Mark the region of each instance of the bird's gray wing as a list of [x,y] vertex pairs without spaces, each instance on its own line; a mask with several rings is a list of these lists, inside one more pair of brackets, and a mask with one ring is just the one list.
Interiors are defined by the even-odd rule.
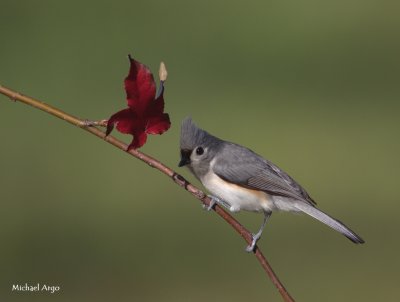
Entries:
[[276,195],[304,201],[310,204],[314,205],[315,203],[305,190],[297,182],[281,169],[252,151],[239,145],[226,142],[223,148],[221,148],[216,157],[213,166],[213,170],[218,176],[227,181],[236,184],[252,189],[257,190],[264,191],[272,195]]

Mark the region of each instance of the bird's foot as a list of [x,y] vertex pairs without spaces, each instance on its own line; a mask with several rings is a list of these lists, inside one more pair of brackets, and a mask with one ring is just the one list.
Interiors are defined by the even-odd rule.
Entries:
[[257,242],[260,238],[261,237],[261,233],[260,232],[256,234],[252,234],[252,243],[246,247],[245,251],[248,252],[253,252],[255,248]]
[[208,211],[210,211],[215,205],[216,204],[223,206],[226,208],[229,208],[229,206],[226,202],[219,198],[215,196],[211,195],[207,195],[210,199],[211,200],[209,205],[208,206],[204,205],[203,206],[204,209]]
[[254,252],[254,250],[256,246],[257,241],[260,239],[264,228],[266,224],[266,223],[271,215],[271,212],[264,212],[264,219],[262,224],[259,230],[256,234],[252,234],[252,240],[251,244],[247,246],[245,250],[248,252]]
[[210,211],[215,205],[216,203],[217,205],[217,200],[216,200],[217,198],[213,196],[209,195],[207,196],[210,198],[210,202],[208,206],[204,205],[203,204],[203,209],[207,210],[205,211]]

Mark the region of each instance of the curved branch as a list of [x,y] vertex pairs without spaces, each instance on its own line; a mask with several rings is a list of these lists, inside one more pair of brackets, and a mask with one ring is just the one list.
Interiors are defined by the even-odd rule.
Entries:
[[[205,193],[190,183],[180,175],[154,158],[134,149],[127,151],[128,145],[111,136],[106,136],[105,133],[91,124],[89,125],[86,120],[82,120],[47,104],[16,92],[0,85],[0,93],[8,97],[14,101],[18,101],[46,112],[86,131],[104,140],[114,146],[122,150],[139,159],[168,176],[177,184],[182,187],[207,206],[212,202]],[[285,288],[260,250],[257,245],[253,252],[255,256],[281,295],[284,301],[289,302],[294,302],[294,300]],[[252,234],[226,211],[216,204],[214,210],[217,214],[233,227],[234,230],[250,245],[252,241]],[[96,125],[104,125],[100,123]]]

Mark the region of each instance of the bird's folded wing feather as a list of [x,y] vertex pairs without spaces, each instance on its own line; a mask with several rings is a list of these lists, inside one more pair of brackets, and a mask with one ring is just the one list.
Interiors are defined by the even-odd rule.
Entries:
[[221,178],[229,182],[243,186],[251,189],[264,191],[272,195],[276,195],[304,201],[310,204],[314,205],[315,203],[305,190],[293,179],[289,175],[272,163],[264,159],[252,151],[239,145],[231,143],[226,143],[226,146],[219,152],[213,167],[213,171]]

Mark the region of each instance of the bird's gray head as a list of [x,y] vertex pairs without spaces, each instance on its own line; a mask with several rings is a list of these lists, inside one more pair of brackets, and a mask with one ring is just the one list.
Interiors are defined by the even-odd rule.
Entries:
[[181,158],[179,165],[180,167],[187,165],[194,174],[198,176],[203,173],[207,173],[209,166],[209,164],[217,152],[223,141],[211,135],[207,132],[197,127],[189,116],[183,120],[181,128],[180,146]]

